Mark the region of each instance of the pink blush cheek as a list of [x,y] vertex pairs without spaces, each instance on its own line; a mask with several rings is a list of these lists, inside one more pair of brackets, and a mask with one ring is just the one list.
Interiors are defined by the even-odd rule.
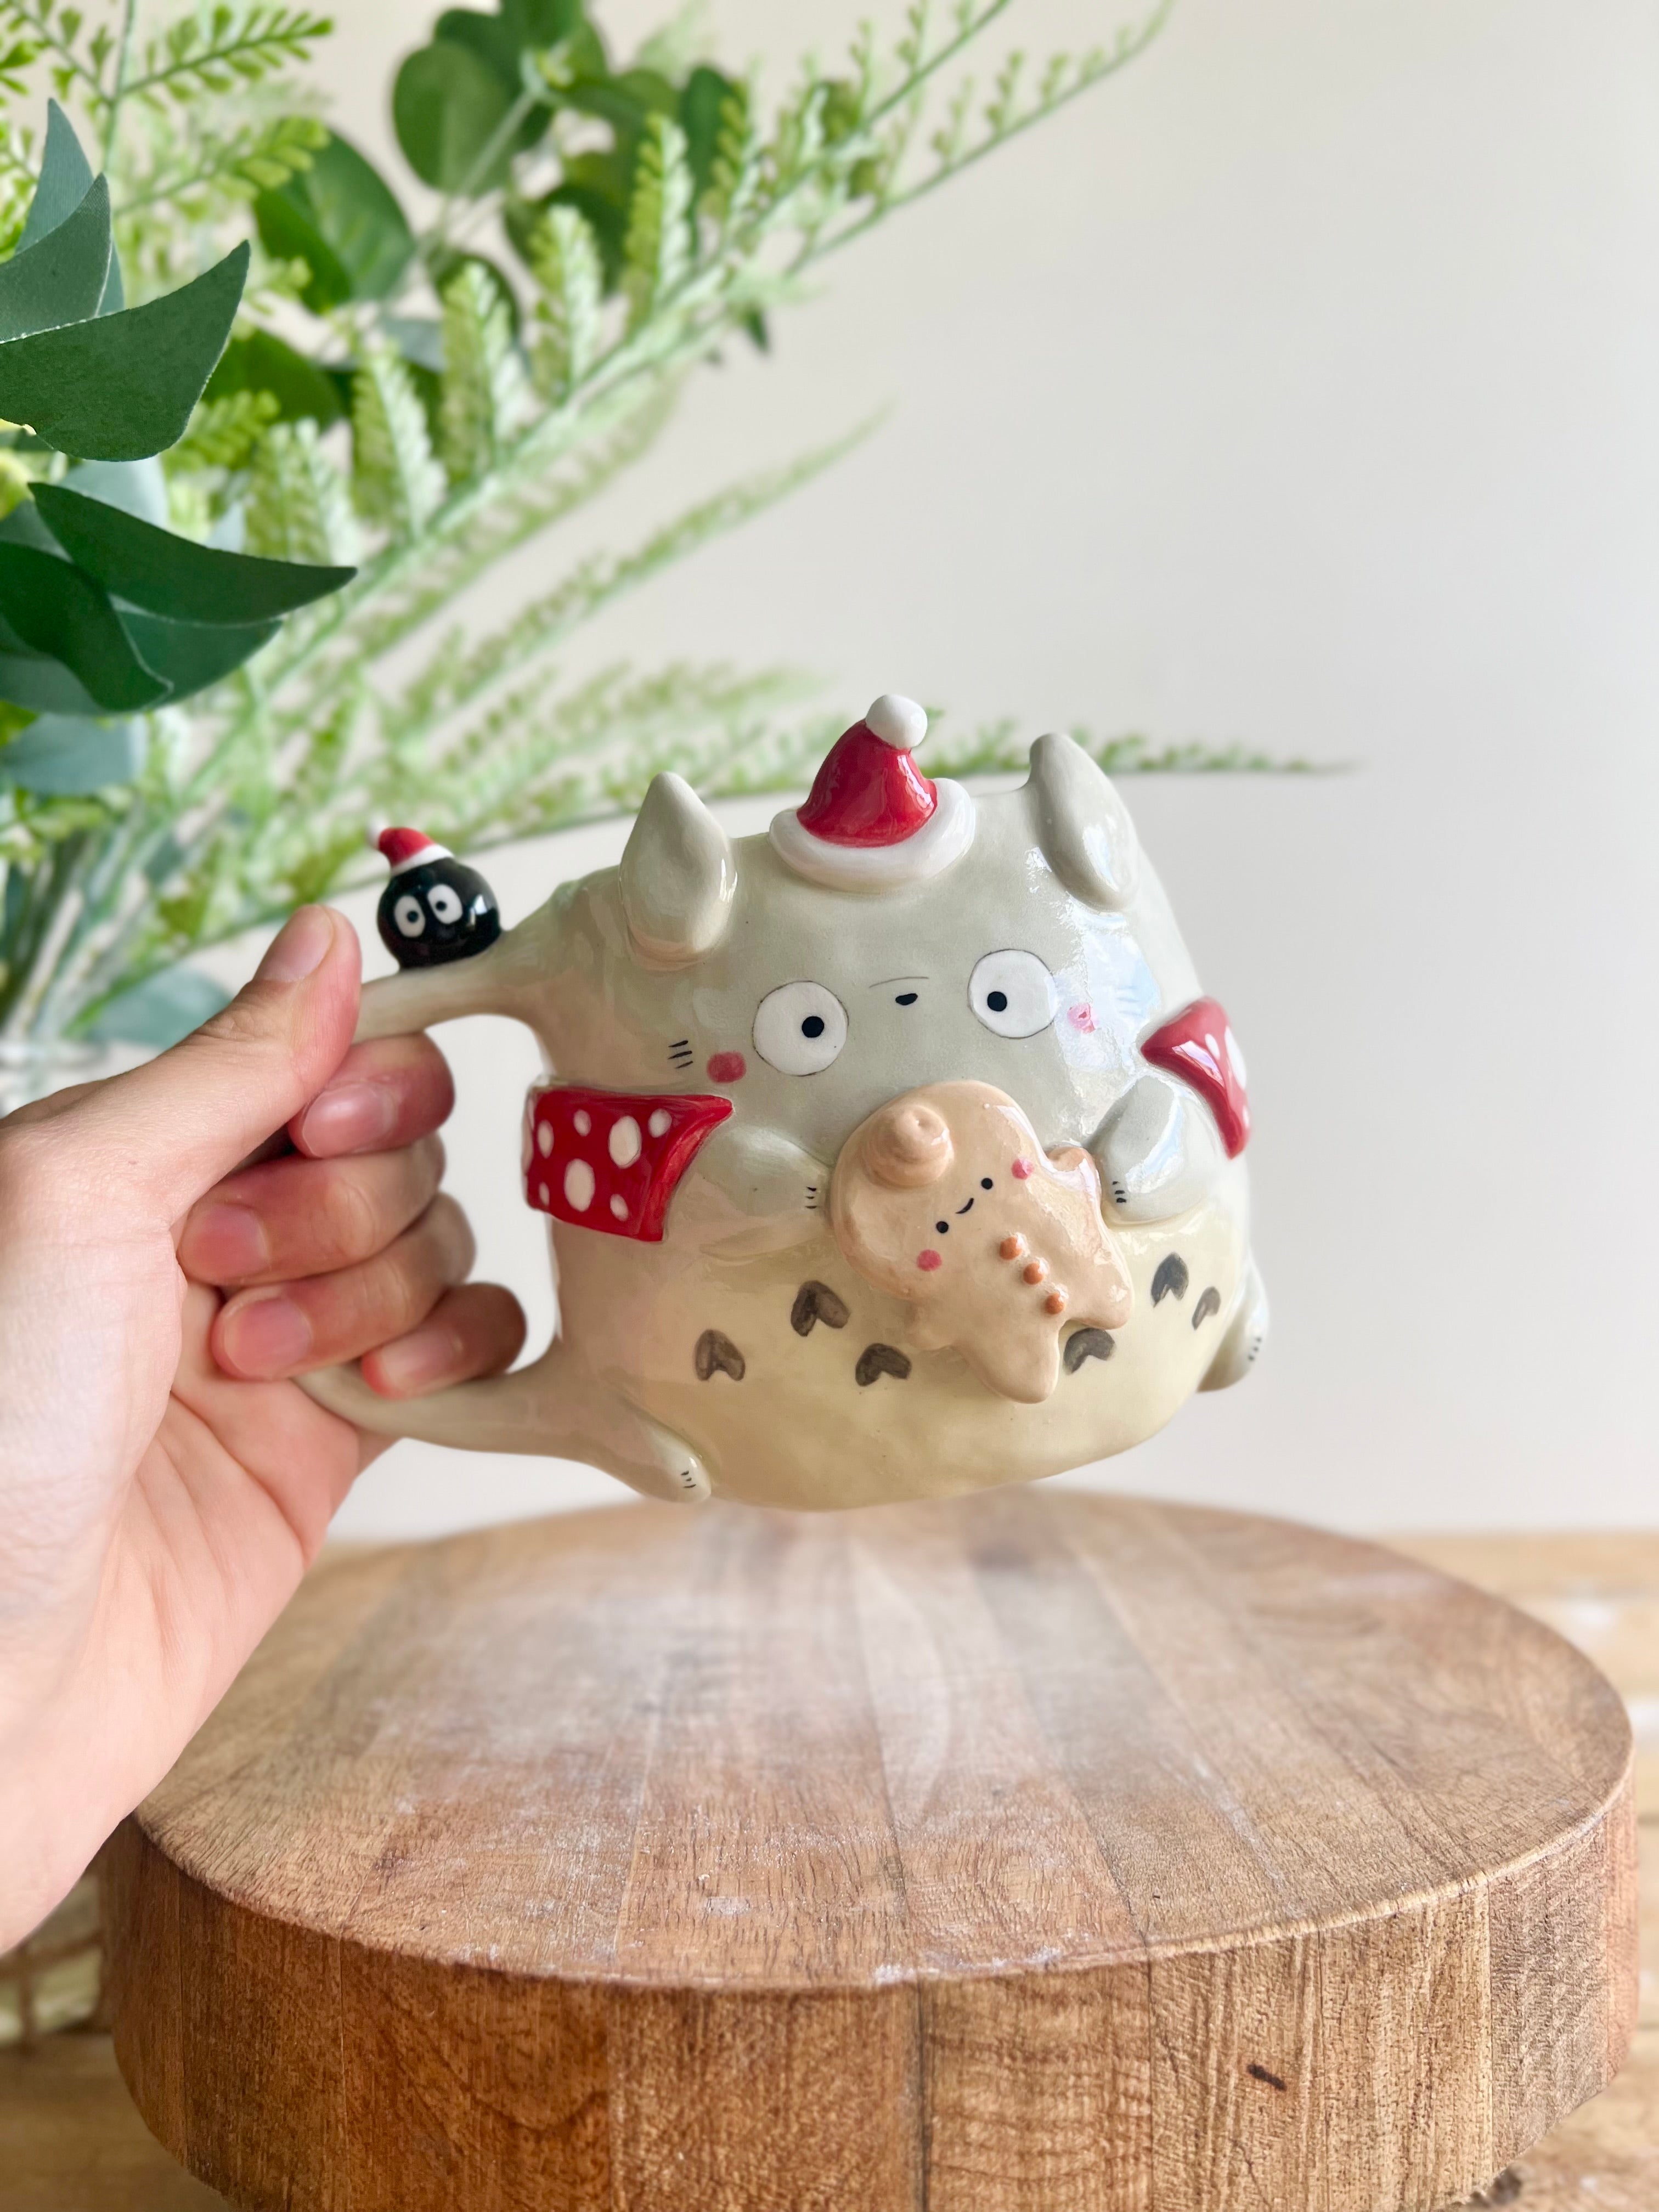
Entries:
[[1032,1165],[1030,1161],[1022,1157],[1014,1158],[1011,1164],[1011,1172],[1015,1178],[1022,1181],[1029,1178],[1032,1173]]
[[932,1272],[942,1267],[942,1256],[936,1249],[926,1249],[918,1255],[916,1263],[919,1268],[925,1272]]
[[1072,1007],[1069,1011],[1069,1018],[1077,1029],[1085,1033],[1092,1033],[1095,1029],[1095,1020],[1091,1006],[1085,1003]]
[[746,1072],[746,1062],[742,1053],[731,1051],[716,1053],[707,1062],[707,1072],[710,1080],[723,1084],[733,1083],[742,1079]]

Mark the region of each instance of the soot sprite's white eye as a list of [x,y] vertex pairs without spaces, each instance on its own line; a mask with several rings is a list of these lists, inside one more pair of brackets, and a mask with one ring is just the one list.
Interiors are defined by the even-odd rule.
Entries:
[[451,926],[461,919],[463,912],[462,902],[457,892],[450,884],[438,884],[428,892],[428,903],[440,923]]
[[969,994],[971,1008],[981,1023],[994,1033],[1012,1039],[1034,1036],[1052,1024],[1057,1009],[1057,994],[1053,976],[1042,961],[1031,951],[1006,948],[986,955],[977,963],[969,979]]
[[393,915],[398,928],[405,938],[413,939],[423,935],[426,926],[426,915],[420,901],[414,895],[407,893],[398,897],[393,907]]
[[797,981],[774,988],[759,1004],[752,1029],[756,1050],[767,1063],[785,1074],[805,1076],[823,1071],[836,1059],[848,1038],[848,1017],[842,1003],[823,985],[810,981]]

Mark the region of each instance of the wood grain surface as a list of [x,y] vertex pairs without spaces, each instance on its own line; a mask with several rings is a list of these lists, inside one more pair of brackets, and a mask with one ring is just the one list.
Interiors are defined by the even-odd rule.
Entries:
[[1635,1892],[1629,1726],[1609,1685],[1546,1626],[1432,1570],[1367,1545],[1262,1519],[1056,1492],[821,1519],[633,1506],[336,1561],[315,1574],[218,1714],[119,1841],[108,1890],[117,2050],[144,2118],[193,2171],[240,2203],[359,2212],[1421,2212],[1485,2185],[1613,2075],[1635,2024]]

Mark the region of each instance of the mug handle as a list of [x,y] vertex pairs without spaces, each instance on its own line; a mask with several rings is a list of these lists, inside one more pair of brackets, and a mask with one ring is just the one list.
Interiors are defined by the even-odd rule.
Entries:
[[[474,1450],[568,1458],[600,1467],[648,1497],[695,1503],[710,1494],[708,1474],[696,1451],[579,1366],[564,1339],[557,1334],[538,1359],[510,1373],[459,1384],[423,1398],[394,1401],[381,1397],[365,1382],[356,1363],[319,1370],[299,1379],[308,1395],[328,1410],[374,1433]],[[356,1042],[421,1031],[433,1023],[481,1013],[501,1014],[533,1026],[529,1011],[534,994],[547,983],[544,961],[514,933],[474,958],[428,969],[409,969],[365,987]]]

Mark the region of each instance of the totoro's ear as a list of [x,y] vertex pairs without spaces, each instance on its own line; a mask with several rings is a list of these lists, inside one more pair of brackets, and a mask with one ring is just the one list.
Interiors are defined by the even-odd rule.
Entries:
[[1034,799],[1040,845],[1054,872],[1076,896],[1096,908],[1121,909],[1133,898],[1139,876],[1139,847],[1126,806],[1104,772],[1071,737],[1058,733],[1041,736],[1031,747],[1029,787]]
[[720,942],[729,925],[738,874],[730,841],[709,811],[683,777],[664,772],[653,779],[619,865],[621,896],[631,938],[641,957],[653,966],[678,968],[702,958]]

